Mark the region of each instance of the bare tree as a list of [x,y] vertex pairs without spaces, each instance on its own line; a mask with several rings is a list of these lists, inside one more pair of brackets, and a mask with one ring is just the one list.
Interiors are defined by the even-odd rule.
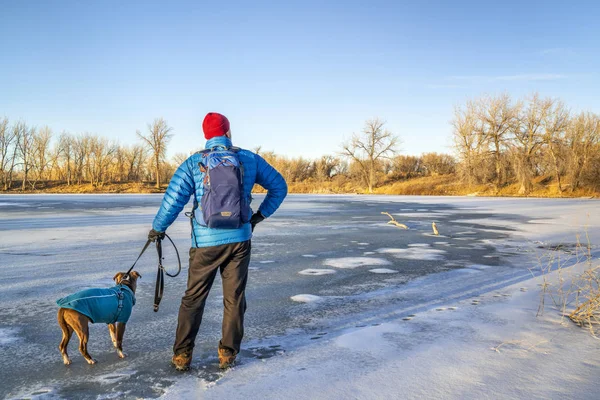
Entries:
[[569,112],[561,101],[553,101],[551,106],[542,122],[544,130],[544,135],[543,139],[546,147],[551,157],[559,192],[563,191],[561,180],[562,171],[564,162],[564,157],[562,156],[565,139],[565,132],[569,124]]
[[376,176],[377,164],[383,159],[391,156],[396,152],[396,147],[399,143],[398,137],[394,135],[386,129],[384,129],[385,122],[377,118],[366,121],[362,134],[354,134],[349,142],[342,144],[342,154],[351,159],[359,165],[364,180],[368,187],[369,194],[373,192],[373,188],[376,183]]
[[460,108],[455,108],[454,117],[452,121],[454,146],[460,160],[462,161],[460,171],[463,179],[470,187],[478,177],[482,175],[482,166],[485,162],[488,154],[489,140],[477,115],[476,105],[474,101],[469,101],[464,109]]
[[145,137],[140,131],[137,131],[137,136],[145,142],[145,143],[153,153],[154,166],[156,171],[156,187],[160,189],[160,165],[164,160],[166,155],[167,145],[173,135],[171,134],[172,128],[168,126],[166,121],[162,118],[157,118],[152,124],[148,124],[148,133]]
[[450,155],[437,153],[426,153],[421,156],[421,160],[422,168],[425,170],[426,174],[435,176],[438,175],[446,175],[454,173],[456,168],[456,160]]
[[569,150],[570,159],[569,162],[569,170],[571,185],[571,191],[576,190],[580,184],[581,175],[588,163],[596,144],[600,141],[600,116],[592,113],[582,113],[571,121],[566,133],[566,144]]
[[330,155],[326,155],[315,161],[313,167],[316,178],[320,181],[329,181],[335,173],[337,168],[340,164],[340,159]]
[[25,190],[28,179],[28,176],[32,166],[32,159],[33,137],[35,132],[35,128],[29,128],[24,122],[20,121],[13,127],[17,142],[17,152],[23,173],[22,190]]
[[72,181],[72,163],[74,152],[75,142],[75,138],[70,134],[66,132],[62,132],[58,140],[56,154],[57,152],[57,157],[60,161],[64,170],[63,174],[66,181],[67,185],[71,185]]
[[390,160],[391,166],[391,172],[393,179],[408,179],[419,176],[421,175],[423,171],[421,158],[417,156],[405,155],[399,155]]
[[532,178],[534,174],[534,165],[536,153],[544,143],[544,123],[552,109],[553,103],[552,99],[541,99],[537,93],[532,95],[528,102],[526,107],[521,109],[515,127],[511,144],[516,160],[516,166],[517,174],[520,184],[519,194],[527,195],[532,191],[533,187]]
[[283,161],[283,168],[280,169],[280,171],[284,177],[288,182],[301,182],[306,180],[310,178],[313,174],[313,165],[310,160],[308,160],[302,157],[297,157],[299,158],[285,159]]
[[90,149],[91,135],[86,133],[87,134],[81,134],[76,137],[73,143],[73,164],[75,176],[77,180],[77,184],[81,184],[85,176],[84,176],[86,164],[89,164],[88,159],[89,159]]
[[127,162],[128,167],[127,178],[130,181],[141,181],[143,177],[144,166],[146,163],[148,155],[146,147],[142,145],[136,144],[129,148],[127,148],[125,154]]
[[190,155],[185,153],[179,152],[180,153],[176,153],[173,157],[173,162],[178,166],[184,163],[190,156]]
[[506,93],[495,97],[485,97],[480,99],[476,104],[475,112],[477,117],[482,124],[481,127],[482,131],[481,134],[490,144],[495,163],[495,182],[497,192],[503,184],[503,173],[502,152],[505,145],[506,138],[509,133],[514,127],[517,121],[518,111],[518,107],[512,105],[510,98]]
[[106,180],[109,168],[117,149],[117,145],[113,143],[109,143],[108,139],[95,136],[91,136],[90,141],[90,148],[88,168],[92,185],[95,186],[102,186]]
[[15,143],[16,135],[15,130],[9,128],[8,122],[9,124],[8,118],[3,118],[0,122],[0,182],[5,191],[9,189],[9,183],[11,179],[15,161],[15,150],[16,148]]
[[32,169],[35,174],[34,180],[31,184],[34,191],[37,182],[44,179],[44,174],[49,162],[48,158],[50,146],[50,141],[53,133],[49,127],[45,126],[35,132],[32,137],[32,146],[31,159]]

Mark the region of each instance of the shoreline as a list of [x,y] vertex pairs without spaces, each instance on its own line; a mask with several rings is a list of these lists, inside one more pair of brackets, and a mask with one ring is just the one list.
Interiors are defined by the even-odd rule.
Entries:
[[[392,196],[423,197],[440,198],[444,197],[453,198],[495,198],[518,199],[573,199],[600,200],[599,194],[587,195],[576,194],[571,196],[566,195],[562,196],[526,195],[509,195],[479,194],[475,195],[471,194],[410,194],[400,193],[396,194],[388,193],[366,193],[344,192],[337,193],[311,192],[288,192],[288,195],[327,196],[359,196],[382,197]],[[81,195],[100,195],[104,196],[113,195],[122,196],[164,195],[165,191],[159,192],[129,192],[107,191],[71,192],[37,191],[0,191],[0,196],[30,196],[35,195],[39,196],[52,195],[76,196]],[[258,192],[252,192],[252,195],[256,195],[267,194],[263,191]]]

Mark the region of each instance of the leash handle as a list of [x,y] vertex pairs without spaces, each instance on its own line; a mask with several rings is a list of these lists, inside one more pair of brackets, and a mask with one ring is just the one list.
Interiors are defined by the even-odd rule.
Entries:
[[165,236],[171,243],[175,251],[177,257],[178,265],[178,271],[173,275],[168,273],[162,264],[163,257],[162,250],[162,243],[161,239],[157,239],[156,244],[157,251],[158,257],[158,265],[156,281],[154,303],[154,307],[153,305],[154,312],[158,312],[160,303],[162,299],[164,291],[164,274],[170,277],[175,277],[179,275],[181,271],[181,262],[179,254],[177,249],[174,243],[170,237],[165,234]]
[[[159,238],[156,239],[156,246],[158,257],[158,265],[156,281],[154,303],[154,312],[158,312],[160,303],[162,299],[164,291],[164,274],[170,277],[175,277],[179,275],[181,271],[181,261],[179,253],[172,239],[165,233],[165,237],[170,241],[175,251],[179,268],[175,274],[169,274],[162,264],[163,257],[162,252],[162,240]],[[143,254],[147,249],[152,241],[148,239],[139,255],[126,274],[128,275],[133,269]]]
[[[175,277],[179,275],[181,271],[182,267],[181,266],[181,261],[179,253],[174,243],[170,237],[166,234],[165,233],[165,237],[169,240],[173,247],[175,251],[177,259],[178,265],[178,271],[174,274],[173,275],[169,274],[167,270],[163,268],[161,260],[162,260],[162,246],[159,252],[159,268],[163,269],[166,275],[170,277]],[[158,247],[158,242],[157,245]]]
[[162,265],[162,248],[160,239],[158,239],[156,245],[158,256],[158,265],[156,281],[154,303],[154,307],[153,305],[154,312],[158,312],[160,303],[162,299],[164,290],[164,269]]

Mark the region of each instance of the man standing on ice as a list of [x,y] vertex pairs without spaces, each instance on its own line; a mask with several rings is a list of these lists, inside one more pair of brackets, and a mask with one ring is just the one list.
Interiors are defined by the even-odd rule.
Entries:
[[[189,254],[189,267],[187,289],[181,301],[172,362],[178,370],[186,370],[190,367],[195,340],[200,326],[206,299],[219,269],[222,278],[224,311],[222,325],[222,335],[218,349],[219,362],[221,369],[231,366],[239,352],[244,330],[244,314],[246,309],[245,290],[251,251],[251,238],[255,225],[272,215],[279,207],[287,194],[287,185],[282,175],[257,154],[250,151],[233,147],[229,121],[224,115],[209,112],[204,119],[202,126],[206,141],[205,150],[194,154],[181,164],[172,177],[148,237],[152,241],[164,237],[164,232],[174,221],[193,195],[194,204],[191,217],[192,233],[192,244]],[[250,207],[251,191],[255,183],[265,188],[268,192],[254,215]]]

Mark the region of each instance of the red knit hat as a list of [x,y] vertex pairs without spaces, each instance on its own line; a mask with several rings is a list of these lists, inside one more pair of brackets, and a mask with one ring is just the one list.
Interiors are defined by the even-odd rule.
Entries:
[[202,126],[205,138],[208,140],[214,137],[223,136],[230,130],[230,125],[228,119],[223,115],[218,113],[210,112],[205,117],[203,121]]

